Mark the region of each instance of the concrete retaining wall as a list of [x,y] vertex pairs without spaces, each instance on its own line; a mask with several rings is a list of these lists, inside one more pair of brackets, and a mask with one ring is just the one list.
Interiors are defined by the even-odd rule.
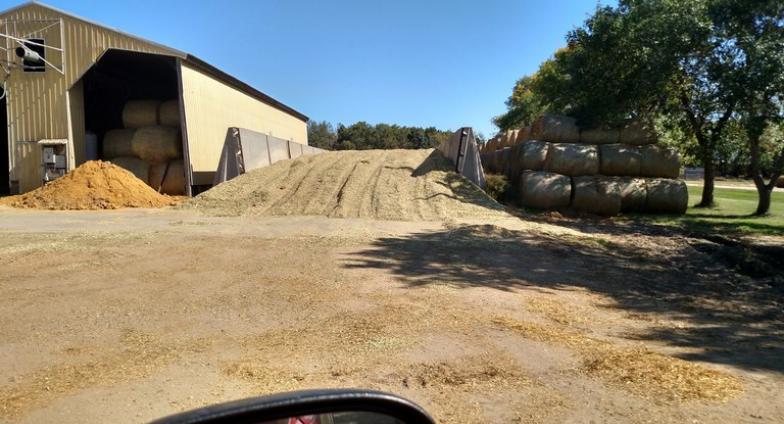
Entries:
[[325,150],[287,140],[280,139],[269,135],[241,128],[229,128],[227,134],[220,160],[213,184],[217,185],[247,172],[270,165],[282,160],[294,159],[300,156],[318,154]]

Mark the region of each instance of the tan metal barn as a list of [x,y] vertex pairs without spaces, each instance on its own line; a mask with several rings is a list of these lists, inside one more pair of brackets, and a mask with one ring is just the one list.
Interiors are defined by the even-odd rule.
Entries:
[[[175,99],[179,101],[180,127],[187,191],[189,195],[210,185],[217,167],[228,127],[242,127],[282,139],[307,145],[307,117],[301,113],[189,54],[106,27],[37,2],[30,2],[0,13],[0,33],[5,35],[0,47],[5,55],[2,64],[4,98],[0,102],[0,123],[5,119],[6,131],[0,131],[0,166],[6,166],[9,172],[0,172],[0,190],[7,192],[27,192],[42,185],[44,180],[43,146],[58,146],[65,160],[64,169],[71,170],[86,160],[86,131],[96,135],[98,140],[113,126],[117,126],[122,106],[126,101],[147,98],[162,100]],[[20,46],[37,51],[46,62],[46,66],[30,66],[14,53]]]

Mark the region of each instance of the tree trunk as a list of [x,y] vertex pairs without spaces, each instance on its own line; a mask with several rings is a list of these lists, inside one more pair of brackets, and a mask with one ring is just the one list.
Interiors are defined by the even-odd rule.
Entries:
[[757,183],[757,178],[755,178],[755,184],[757,188],[758,196],[758,206],[756,212],[753,214],[759,216],[767,215],[770,209],[772,193],[773,189],[773,185],[767,185],[763,182]]
[[704,172],[704,182],[701,201],[696,207],[712,207],[714,204],[714,192],[715,168],[714,159],[710,153],[705,155],[703,160]]

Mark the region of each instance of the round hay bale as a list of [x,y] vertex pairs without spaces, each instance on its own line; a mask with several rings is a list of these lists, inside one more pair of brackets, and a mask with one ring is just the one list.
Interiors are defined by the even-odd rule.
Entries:
[[557,144],[551,144],[548,151],[545,168],[548,171],[570,176],[577,176],[596,175],[599,171],[599,159],[597,146],[566,143],[561,143]]
[[111,159],[126,156],[132,156],[133,154],[131,147],[135,129],[115,129],[107,132],[104,136],[102,146],[102,157],[105,159]]
[[137,129],[131,142],[131,150],[134,155],[153,164],[162,163],[176,158],[180,158],[182,154],[182,143],[177,128],[161,126],[152,126]]
[[504,146],[506,147],[510,147],[515,144],[518,132],[518,130],[510,130],[505,133],[504,142]]
[[620,191],[621,201],[621,212],[641,212],[645,211],[647,198],[646,180],[639,178],[618,178],[615,179]]
[[124,169],[131,172],[133,174],[140,180],[146,183],[149,178],[150,164],[143,160],[132,156],[124,156],[122,157],[118,157],[111,159],[111,163]]
[[495,137],[494,137],[487,141],[486,150],[488,153],[493,152],[496,150],[496,143],[497,141]]
[[499,150],[496,150],[494,158],[494,164],[495,172],[498,174],[502,174],[504,161],[504,148],[499,148]]
[[645,209],[646,212],[655,213],[682,214],[686,212],[688,205],[688,191],[685,182],[680,180],[664,179],[651,179],[646,181],[647,191],[647,197]]
[[122,120],[125,128],[138,128],[157,125],[158,123],[158,112],[160,104],[160,101],[156,100],[133,100],[126,103],[122,112]]
[[640,175],[644,177],[665,178],[677,178],[680,174],[680,158],[678,153],[675,149],[652,145],[640,146],[641,162]]
[[574,195],[572,201],[572,208],[578,211],[607,216],[614,216],[620,213],[622,204],[620,188],[617,182],[610,178],[606,178],[590,176],[573,177],[573,187]]
[[158,123],[165,126],[180,127],[180,121],[179,100],[170,100],[160,104],[158,111]]
[[502,174],[508,177],[511,175],[512,171],[513,153],[515,150],[511,147],[507,147],[502,150],[501,159],[500,169]]
[[517,135],[515,142],[516,144],[520,144],[530,140],[530,131],[531,131],[530,127],[525,127],[521,129],[520,129]]
[[161,193],[171,195],[184,195],[186,192],[185,187],[186,183],[185,176],[184,165],[183,161],[178,159],[163,163],[150,166],[148,183],[152,188]]
[[554,173],[538,171],[524,171],[521,177],[520,184],[520,195],[521,203],[525,206],[541,209],[552,209],[566,207],[570,204],[572,191],[571,178]]
[[652,123],[646,123],[639,121],[632,121],[621,128],[619,142],[624,144],[641,145],[654,144],[658,142],[658,136]]
[[570,117],[560,115],[546,114],[536,119],[531,126],[531,137],[532,139],[558,143],[578,143],[580,140],[580,132],[575,119]]
[[778,188],[784,188],[784,176],[779,176],[775,185]]
[[482,164],[485,171],[491,173],[496,173],[495,169],[496,169],[496,151],[492,151],[485,154],[482,158]]
[[619,143],[620,139],[620,129],[588,129],[580,132],[580,142],[584,144],[594,144],[598,145],[603,144],[610,144]]
[[641,154],[639,148],[632,146],[618,144],[600,145],[600,174],[610,176],[640,176],[641,172]]
[[520,166],[521,170],[533,170],[538,171],[544,169],[545,164],[550,146],[550,143],[533,140],[523,144],[522,149],[520,153],[521,157],[521,162]]
[[488,152],[484,152],[480,153],[480,163],[481,163],[484,170],[489,170],[489,165],[490,155],[492,155]]
[[510,148],[511,151],[509,161],[508,172],[509,172],[507,176],[509,180],[513,182],[518,181],[520,175],[523,169],[524,144],[516,144]]

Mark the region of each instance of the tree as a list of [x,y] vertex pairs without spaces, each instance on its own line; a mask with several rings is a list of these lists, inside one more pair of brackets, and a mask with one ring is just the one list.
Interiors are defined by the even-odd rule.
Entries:
[[339,125],[337,132],[337,140],[334,146],[338,150],[357,149],[361,150],[368,149],[411,149],[434,148],[451,135],[451,131],[441,131],[434,127],[423,128],[419,127],[406,127],[397,125],[383,124],[371,125],[363,121],[361,121],[349,126]]
[[[764,215],[769,212],[772,193],[778,178],[784,170],[784,142],[780,132],[784,118],[784,4],[777,0],[757,0],[753,2],[736,0],[714,0],[709,11],[722,44],[720,48],[724,56],[730,58],[731,69],[726,78],[733,82],[737,90],[739,115],[746,132],[750,153],[750,172],[758,192],[758,205],[755,214]],[[763,159],[766,153],[772,156],[769,181],[765,181]],[[762,140],[767,135],[767,144]]]
[[705,170],[702,198],[698,206],[712,206],[716,170],[716,154],[726,128],[738,107],[740,91],[734,73],[733,57],[726,55],[727,38],[717,30],[710,11],[712,0],[696,0],[685,2],[677,0],[622,0],[617,8],[601,8],[587,21],[585,26],[570,33],[568,39],[575,51],[570,74],[574,77],[572,87],[576,91],[574,113],[583,122],[609,121],[627,117],[654,117],[663,114],[681,125],[685,132],[696,140],[699,158]]
[[528,126],[540,115],[547,112],[553,112],[560,113],[565,111],[570,103],[568,82],[569,76],[565,70],[571,50],[566,48],[556,52],[553,58],[548,60],[541,64],[539,69],[535,74],[521,78],[516,83],[511,96],[507,99],[506,104],[508,111],[500,116],[493,118],[493,123],[502,131]]
[[334,149],[334,145],[337,140],[337,134],[332,124],[325,121],[318,122],[316,121],[308,121],[308,139],[309,145],[328,150]]

